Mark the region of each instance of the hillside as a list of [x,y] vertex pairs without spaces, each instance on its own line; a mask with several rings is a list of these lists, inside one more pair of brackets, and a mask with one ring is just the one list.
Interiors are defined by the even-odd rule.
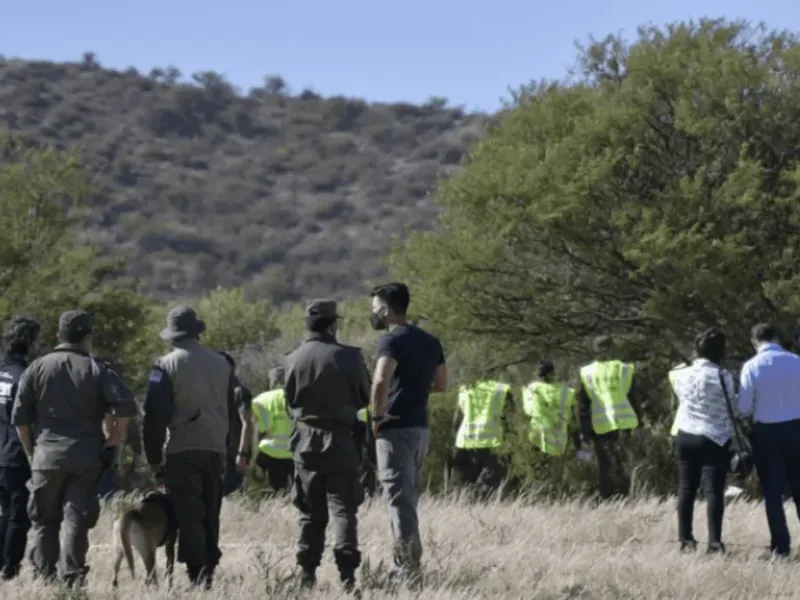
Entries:
[[437,211],[428,195],[438,175],[456,168],[470,143],[481,136],[488,117],[468,114],[435,98],[423,106],[404,104],[372,104],[342,97],[323,98],[310,91],[291,96],[280,77],[267,77],[262,88],[241,93],[212,71],[194,75],[192,85],[178,83],[182,75],[172,67],[143,75],[132,69],[122,72],[102,68],[89,52],[80,63],[59,63],[0,60],[0,129],[5,128],[35,143],[48,143],[80,151],[84,163],[97,174],[96,191],[90,200],[91,218],[84,235],[106,251],[124,255],[129,261],[129,273],[158,298],[200,294],[217,286],[244,285],[246,290],[284,302],[321,294],[349,295],[363,293],[363,281],[384,275],[381,261],[396,233],[432,226]]

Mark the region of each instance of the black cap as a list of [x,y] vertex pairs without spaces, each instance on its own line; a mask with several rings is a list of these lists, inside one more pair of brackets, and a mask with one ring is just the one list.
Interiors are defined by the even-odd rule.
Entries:
[[71,310],[62,314],[59,320],[59,334],[64,338],[70,338],[92,332],[92,320],[91,316],[87,311],[79,310]]
[[314,317],[332,319],[338,319],[340,316],[337,309],[337,304],[334,300],[326,299],[316,299],[311,301],[310,301],[306,307],[306,315],[310,317]]

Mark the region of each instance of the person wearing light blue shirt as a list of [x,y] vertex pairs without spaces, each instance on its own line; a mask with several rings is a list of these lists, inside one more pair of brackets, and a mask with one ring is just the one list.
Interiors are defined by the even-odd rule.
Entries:
[[741,369],[738,408],[741,416],[751,418],[753,422],[752,433],[753,456],[764,499],[768,524],[771,536],[770,551],[779,556],[789,556],[791,541],[783,505],[783,491],[787,479],[800,517],[800,356],[783,348],[778,342],[780,336],[777,328],[768,324],[758,324],[751,330],[751,341],[757,352]]

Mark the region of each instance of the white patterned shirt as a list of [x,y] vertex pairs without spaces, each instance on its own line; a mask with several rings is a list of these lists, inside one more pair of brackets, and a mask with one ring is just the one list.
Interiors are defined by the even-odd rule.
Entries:
[[[697,359],[691,364],[676,368],[670,374],[674,392],[678,398],[679,404],[676,421],[678,429],[687,433],[704,436],[722,446],[734,436],[734,428],[720,382],[720,367],[705,359]],[[722,369],[729,401],[734,409],[737,405],[737,394],[733,375],[729,371]]]

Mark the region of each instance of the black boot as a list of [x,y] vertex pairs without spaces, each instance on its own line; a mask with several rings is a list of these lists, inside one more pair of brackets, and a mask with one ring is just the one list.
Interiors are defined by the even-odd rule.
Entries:
[[200,580],[200,585],[203,586],[206,591],[211,590],[213,586],[214,574],[214,567],[206,567],[201,571]]
[[316,575],[314,569],[308,569],[302,568],[299,578],[299,582],[301,589],[306,590],[310,590],[314,588],[316,584]]
[[343,588],[345,592],[349,594],[352,593],[356,590],[356,580],[354,571],[350,570],[340,571],[340,579]]
[[198,566],[187,565],[186,566],[187,575],[191,585],[197,586],[199,581],[200,575],[202,568]]
[[724,544],[720,542],[716,543],[709,543],[707,550],[707,554],[726,554],[726,549]]

